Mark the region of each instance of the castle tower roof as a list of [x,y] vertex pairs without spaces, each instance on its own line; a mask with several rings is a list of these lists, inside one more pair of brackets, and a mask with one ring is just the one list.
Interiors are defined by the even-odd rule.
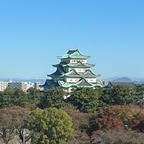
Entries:
[[86,68],[90,68],[96,66],[93,64],[84,63],[80,62],[76,62],[78,63],[68,63],[70,64],[63,63],[57,64],[52,66],[57,67],[61,66],[64,67],[75,67]]
[[62,56],[58,56],[59,59],[64,59],[68,58],[75,59],[87,59],[91,56],[86,56],[81,54],[78,49],[74,50],[70,50],[70,48],[67,53],[68,54],[66,54]]

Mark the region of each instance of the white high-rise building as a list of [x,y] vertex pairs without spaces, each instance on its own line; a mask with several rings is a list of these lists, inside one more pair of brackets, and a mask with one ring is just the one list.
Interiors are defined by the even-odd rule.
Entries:
[[0,82],[0,91],[4,91],[8,86],[8,83],[10,82]]

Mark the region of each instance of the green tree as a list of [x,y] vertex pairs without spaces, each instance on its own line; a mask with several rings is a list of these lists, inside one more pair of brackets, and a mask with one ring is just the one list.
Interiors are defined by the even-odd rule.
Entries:
[[31,104],[33,104],[38,105],[40,102],[43,96],[43,93],[39,90],[33,88],[29,88],[27,92],[28,97],[30,105]]
[[6,89],[5,91],[0,93],[0,108],[8,107],[11,106],[15,106],[13,105],[18,106],[25,107],[29,101],[28,98],[27,94],[21,90],[19,89]]
[[140,107],[144,108],[144,84],[138,84],[140,85],[136,85],[136,91],[135,104],[139,105]]
[[110,105],[114,103],[115,103],[115,101],[113,97],[112,96],[112,89],[106,88],[107,89],[103,89],[102,94],[100,98],[100,101],[104,103],[106,105]]
[[70,96],[71,97],[67,98],[67,102],[72,104],[73,105],[81,112],[93,112],[95,111],[99,108],[100,104],[99,98],[101,94],[101,89],[99,88],[95,89],[91,88],[76,88],[78,89],[74,89],[70,95]]
[[51,88],[53,89],[49,89],[48,92],[44,93],[44,95],[41,100],[41,102],[39,106],[41,107],[39,108],[46,108],[53,107],[60,108],[64,106],[65,105],[66,105],[65,101],[64,96],[66,96],[66,94],[62,88]]
[[142,98],[143,100],[144,96],[144,84],[138,84],[140,85],[136,85],[136,95],[138,98]]
[[112,96],[111,94],[112,98],[113,96],[114,102],[113,104],[123,105],[126,104],[130,104],[134,102],[135,93],[135,89],[128,86],[117,86],[112,89],[112,94],[111,92]]
[[134,103],[135,95],[136,92],[135,89],[128,86],[116,86],[110,89],[105,89],[103,90],[103,94],[101,96],[100,100],[107,105],[121,105],[130,104]]
[[33,143],[48,144],[66,144],[69,139],[72,135],[73,131],[72,126],[72,120],[68,114],[62,110],[60,109],[53,108],[41,109],[37,108],[37,109],[31,112],[28,118],[27,124],[29,129],[33,130],[34,132],[32,140]]

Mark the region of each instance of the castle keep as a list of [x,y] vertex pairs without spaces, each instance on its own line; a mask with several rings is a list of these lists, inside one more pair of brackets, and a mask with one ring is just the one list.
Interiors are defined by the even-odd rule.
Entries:
[[48,78],[43,86],[44,87],[44,91],[47,91],[49,88],[60,87],[64,88],[67,92],[71,92],[72,87],[73,88],[80,87],[91,87],[93,88],[98,87],[102,87],[102,82],[99,80],[97,80],[97,77],[101,76],[99,75],[94,74],[91,70],[91,68],[95,66],[95,65],[87,63],[87,59],[90,57],[81,54],[78,49],[74,50],[70,50],[70,48],[67,53],[64,55],[57,58],[60,59],[60,63],[55,65],[52,65],[57,68],[56,72],[52,73],[53,74],[48,75],[49,79]]

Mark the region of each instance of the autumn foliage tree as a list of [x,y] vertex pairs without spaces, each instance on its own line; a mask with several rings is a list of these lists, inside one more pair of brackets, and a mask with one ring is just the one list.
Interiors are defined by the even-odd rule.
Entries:
[[87,133],[79,130],[76,130],[73,135],[73,137],[72,141],[69,141],[71,142],[67,144],[90,144],[91,139],[90,138]]
[[133,122],[133,129],[136,130],[143,132],[144,132],[144,115],[142,116],[138,119],[134,119]]
[[63,107],[63,110],[69,114],[69,115],[72,119],[74,131],[72,139],[68,144],[89,144],[90,142],[90,137],[87,131],[89,127],[89,119],[91,118],[91,114],[87,113],[83,113],[78,111],[73,108],[69,107]]
[[115,106],[111,106],[105,107],[101,109],[97,112],[99,117],[106,116],[110,116],[120,119],[124,124],[125,125],[126,125],[131,128],[135,127],[134,126],[134,121],[137,122],[135,121],[139,120],[144,117],[144,110],[138,106],[132,105],[122,106],[124,105],[113,105]]
[[94,133],[91,137],[92,144],[144,144],[144,133],[139,133],[135,131],[130,131],[129,129],[129,131],[121,129],[111,129],[113,130],[109,130],[101,132],[97,134],[98,133]]
[[117,118],[115,118],[111,116],[102,116],[104,117],[100,117],[90,121],[90,130],[93,131],[99,130],[114,129],[123,127],[123,122]]
[[20,132],[24,127],[26,118],[27,118],[27,111],[23,108],[15,106],[12,107],[9,107],[1,109],[0,110],[0,138],[2,139],[4,143],[8,144],[8,142],[14,138],[16,134],[20,135],[16,132]]
[[85,113],[83,113],[69,107],[64,107],[63,110],[69,114],[69,115],[72,119],[73,124],[73,128],[76,130],[84,131],[88,131],[87,130],[89,126],[89,119],[91,118],[91,114]]

